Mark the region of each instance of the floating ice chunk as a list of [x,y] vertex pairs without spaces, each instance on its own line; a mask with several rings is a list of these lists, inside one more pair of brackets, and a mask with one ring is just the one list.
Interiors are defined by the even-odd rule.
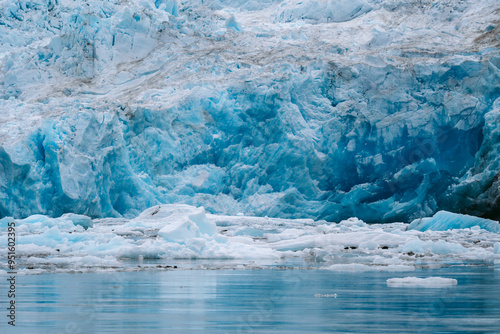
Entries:
[[420,278],[414,277],[406,277],[404,278],[392,278],[387,280],[387,285],[390,287],[426,287],[431,288],[452,286],[458,284],[456,279],[437,277]]
[[91,218],[87,217],[87,216],[69,213],[62,215],[60,219],[70,220],[75,226],[78,225],[82,226],[85,230],[93,226],[93,222]]
[[335,271],[351,271],[355,272],[370,271],[375,271],[376,269],[375,267],[362,264],[353,263],[351,264],[334,264],[330,266],[323,268],[325,269]]
[[361,272],[368,271],[379,271],[396,272],[400,272],[413,271],[416,269],[412,266],[404,265],[390,265],[386,266],[374,265],[369,265],[357,263],[351,263],[347,264],[334,264],[330,266],[323,268],[323,269],[335,271]]
[[302,250],[306,248],[319,247],[328,247],[334,245],[339,245],[357,248],[362,245],[368,247],[365,249],[371,249],[376,245],[374,244],[390,247],[397,247],[413,239],[411,236],[397,235],[381,231],[370,231],[368,227],[366,227],[367,231],[349,231],[351,230],[344,231],[341,227],[339,231],[345,233],[333,233],[325,234],[305,235],[299,236],[293,239],[287,240],[282,240],[269,244],[272,248],[283,251],[292,250]]
[[193,213],[189,215],[189,219],[193,221],[196,224],[200,231],[200,233],[205,234],[209,236],[213,236],[216,232],[216,225],[212,222],[207,219],[204,208],[200,207],[201,208],[196,208],[196,209]]
[[379,246],[379,244],[377,242],[373,241],[366,241],[368,242],[363,242],[359,244],[359,248],[369,250],[374,250],[378,248]]
[[408,229],[423,231],[431,230],[436,231],[442,231],[456,229],[472,228],[476,226],[488,231],[497,233],[500,232],[500,226],[499,222],[491,220],[468,215],[457,214],[445,211],[439,211],[432,217],[417,219],[412,222],[409,226]]
[[207,219],[203,206],[199,208],[187,205],[159,205],[146,210],[130,223],[133,224],[159,228],[159,233],[165,240],[176,242],[184,242],[190,239],[197,238],[205,236],[210,237],[216,233],[216,225]]
[[89,217],[73,214],[67,214],[57,218],[53,218],[42,215],[33,215],[17,222],[17,232],[24,233],[30,233],[46,231],[52,228],[56,228],[62,231],[81,231],[93,225],[92,221]]
[[425,253],[424,242],[419,239],[415,239],[406,243],[401,247],[401,251],[404,253],[410,253],[408,252],[417,253]]
[[398,265],[394,264],[394,265],[383,266],[377,267],[379,271],[398,272],[414,271],[416,269],[412,266],[406,265]]
[[277,242],[283,240],[288,240],[295,239],[305,234],[305,231],[294,228],[290,228],[278,234],[265,234],[266,237],[269,242]]
[[444,240],[439,240],[435,242],[429,241],[423,241],[419,239],[415,239],[408,242],[401,246],[400,248],[403,253],[422,253],[431,252],[438,255],[459,254],[466,253],[467,249],[461,245],[456,243],[448,242]]
[[50,247],[43,245],[39,246],[35,244],[31,243],[27,244],[18,244],[16,250],[18,255],[23,255],[30,256],[39,255],[56,254],[57,252],[55,248],[54,247]]
[[353,226],[360,227],[366,227],[367,225],[366,223],[359,219],[355,217],[351,217],[351,218],[344,220],[339,223],[340,226],[353,227]]
[[199,233],[199,229],[195,223],[185,217],[181,218],[181,219],[171,222],[166,226],[160,230],[159,234],[167,240],[177,242],[185,242],[186,240],[195,238]]
[[338,295],[336,293],[334,294],[315,294],[314,297],[317,298],[337,298]]
[[460,254],[466,252],[467,250],[461,245],[454,243],[447,242],[443,240],[438,240],[440,241],[435,242],[430,245],[430,249],[432,253],[440,255],[455,254]]
[[60,257],[58,258],[47,258],[29,257],[26,262],[26,264],[31,265],[52,265],[61,266],[84,267],[89,267],[96,266],[105,267],[114,266],[118,266],[121,264],[114,257],[110,256],[106,256],[103,258],[88,255],[86,256]]
[[15,222],[14,218],[10,217],[5,217],[1,219],[0,220],[0,227],[2,230],[6,230],[9,225],[9,223]]
[[[178,225],[179,222],[184,219],[188,220],[194,224],[200,233],[209,235],[211,236],[215,234],[216,230],[216,225],[207,219],[205,211],[203,207],[198,208],[193,206],[181,204],[166,204],[152,207],[144,211],[136,218],[130,221],[130,223],[139,226],[162,228],[171,225],[171,229],[173,225]],[[169,231],[168,227],[165,231]]]
[[316,231],[319,233],[328,234],[326,233],[331,233],[335,230],[336,224],[329,225],[325,224],[321,224],[321,225],[316,226]]

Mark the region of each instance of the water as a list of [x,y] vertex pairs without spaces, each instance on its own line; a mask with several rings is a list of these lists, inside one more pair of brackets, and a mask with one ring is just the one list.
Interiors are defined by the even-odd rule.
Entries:
[[[9,327],[3,313],[0,333],[500,333],[500,269],[492,266],[459,266],[434,270],[426,269],[405,273],[367,272],[355,273],[318,270],[174,270],[170,271],[69,274],[47,274],[35,276],[18,276],[17,289],[17,325],[15,329]],[[445,288],[400,288],[388,287],[385,281],[389,278],[407,276],[428,277],[433,275],[458,279],[458,285]],[[1,289],[3,297],[6,285],[2,278]]]

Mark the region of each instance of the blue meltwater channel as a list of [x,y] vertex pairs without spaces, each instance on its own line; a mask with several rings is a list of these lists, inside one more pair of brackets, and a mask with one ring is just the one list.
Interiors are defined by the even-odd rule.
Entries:
[[[500,333],[500,267],[491,266],[458,266],[436,269],[422,269],[411,272],[338,272],[323,270],[287,269],[239,270],[186,270],[69,274],[50,274],[17,276],[17,316],[15,329],[8,325],[4,314],[0,327],[0,333],[242,333]],[[436,276],[456,279],[459,284],[445,287],[389,287],[386,279],[407,276],[426,278]],[[3,279],[0,287],[3,295],[7,288],[7,281]]]

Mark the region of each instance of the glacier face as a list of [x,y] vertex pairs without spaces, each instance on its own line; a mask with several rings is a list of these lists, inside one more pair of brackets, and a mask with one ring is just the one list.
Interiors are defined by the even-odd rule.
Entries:
[[290,218],[305,217],[338,221],[355,215],[367,222],[409,221],[445,210],[499,219],[499,162],[500,72],[498,2],[494,1],[295,1],[189,1],[157,0],[97,1],[44,0],[12,2],[1,0],[0,27],[0,124],[0,215],[20,218],[35,214],[58,216],[68,212],[97,217],[135,217],[145,209],[159,203],[181,203],[204,206],[209,212]]

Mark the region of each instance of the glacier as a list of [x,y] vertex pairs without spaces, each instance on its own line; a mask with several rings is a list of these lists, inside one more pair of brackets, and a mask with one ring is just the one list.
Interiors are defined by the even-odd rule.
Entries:
[[[228,1],[224,0],[122,0],[77,2],[68,0],[0,0],[0,217],[24,218],[43,214],[49,220],[66,214],[83,215],[89,219],[133,219],[149,208],[162,204],[182,204],[202,207],[212,214],[341,221],[354,216],[367,223],[412,222],[443,210],[500,220],[499,142],[500,100],[500,29],[498,1],[307,0]],[[189,220],[184,222],[193,228],[199,225]]]

